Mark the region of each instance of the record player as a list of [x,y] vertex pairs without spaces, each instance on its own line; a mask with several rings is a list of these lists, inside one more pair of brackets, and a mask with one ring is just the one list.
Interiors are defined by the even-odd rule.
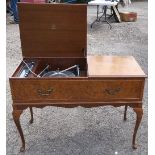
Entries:
[[145,79],[146,76],[140,67],[132,56],[87,56],[87,5],[57,4],[30,4],[18,3],[20,23],[19,25],[23,59],[10,79],[10,84],[13,103],[13,118],[19,132],[22,142],[21,152],[25,150],[25,141],[22,129],[20,123],[20,116],[25,108],[30,108],[31,119],[29,123],[33,123],[33,112],[32,108],[35,107],[42,108],[46,106],[55,106],[71,108],[76,106],[93,107],[111,105],[116,107],[125,105],[124,120],[126,120],[126,114],[128,106],[132,107],[137,115],[135,127],[133,131],[133,139],[132,144],[133,148],[136,148],[135,140],[137,131],[143,114],[142,105],[143,92]]

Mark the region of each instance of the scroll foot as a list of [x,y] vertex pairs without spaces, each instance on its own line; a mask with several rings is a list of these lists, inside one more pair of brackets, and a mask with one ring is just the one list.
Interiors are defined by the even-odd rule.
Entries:
[[137,149],[138,146],[135,144],[133,144],[132,147],[133,149]]
[[20,152],[24,152],[25,151],[25,147],[23,145],[20,149]]

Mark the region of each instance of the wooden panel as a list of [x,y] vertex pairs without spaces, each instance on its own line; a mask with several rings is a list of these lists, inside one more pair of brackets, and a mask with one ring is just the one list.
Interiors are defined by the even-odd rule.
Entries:
[[97,101],[109,101],[116,100],[114,101],[129,100],[141,100],[142,98],[143,87],[144,81],[142,80],[119,79],[113,80],[115,79],[107,80],[94,80],[85,78],[81,79],[76,78],[75,80],[73,79],[67,80],[61,79],[57,80],[49,79],[32,79],[34,80],[26,79],[19,79],[21,80],[14,79],[10,79],[11,86],[13,99],[15,101],[28,101],[26,102],[33,101],[45,102],[50,101],[67,101],[69,102],[74,101],[78,102],[79,101],[88,101],[92,102]]
[[129,56],[88,56],[87,60],[88,66],[88,76],[91,77],[146,77],[145,73],[143,72],[141,68],[138,64],[134,58],[135,57]]
[[19,11],[20,25],[19,23],[22,49],[22,53],[24,57],[83,57],[86,55],[87,39],[87,6],[85,5],[50,4],[31,4],[19,3],[18,8],[19,6]]

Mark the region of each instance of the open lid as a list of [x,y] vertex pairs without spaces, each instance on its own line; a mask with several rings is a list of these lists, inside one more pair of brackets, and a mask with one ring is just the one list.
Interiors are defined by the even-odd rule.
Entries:
[[18,3],[19,15],[20,23],[19,23],[22,51],[23,57],[86,57],[87,41],[87,5],[63,4],[38,4],[22,3]]

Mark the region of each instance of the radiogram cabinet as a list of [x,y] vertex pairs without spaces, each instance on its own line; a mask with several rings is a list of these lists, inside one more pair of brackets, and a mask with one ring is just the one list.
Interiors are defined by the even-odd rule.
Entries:
[[[20,23],[19,25],[23,59],[13,74],[9,79],[13,103],[13,118],[19,132],[22,142],[21,152],[25,150],[25,141],[22,129],[20,123],[20,116],[26,108],[30,109],[31,118],[30,123],[33,123],[33,107],[42,108],[46,106],[55,106],[71,108],[76,106],[93,107],[111,105],[116,107],[125,105],[124,120],[126,120],[126,114],[128,106],[132,107],[137,116],[134,130],[133,131],[133,139],[132,144],[133,148],[136,148],[135,140],[137,131],[143,115],[142,104],[144,85],[146,75],[144,73],[136,61],[132,56],[108,56],[102,55],[87,56],[87,5],[47,4],[32,4],[18,3]],[[68,70],[70,67],[71,71]]]

